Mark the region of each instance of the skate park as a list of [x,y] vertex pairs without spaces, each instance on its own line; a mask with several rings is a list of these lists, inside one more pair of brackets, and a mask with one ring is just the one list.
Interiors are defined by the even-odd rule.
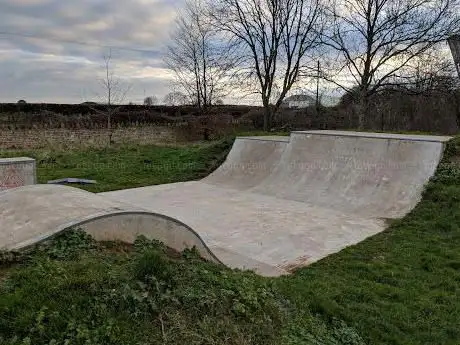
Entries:
[[2,221],[0,245],[3,249],[22,249],[68,229],[78,227],[100,240],[119,240],[131,242],[140,234],[164,242],[167,246],[179,250],[195,246],[204,258],[233,268],[248,269],[265,276],[280,276],[319,260],[384,230],[389,219],[401,218],[413,209],[419,201],[425,185],[435,171],[443,153],[444,145],[451,137],[331,131],[300,131],[291,133],[289,137],[238,137],[223,165],[202,180],[161,185],[94,194],[73,187],[50,185],[28,185],[0,191],[0,206]]

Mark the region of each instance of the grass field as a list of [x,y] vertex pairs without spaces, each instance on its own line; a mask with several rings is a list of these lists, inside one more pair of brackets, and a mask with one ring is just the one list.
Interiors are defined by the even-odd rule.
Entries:
[[[386,231],[283,278],[266,279],[247,272],[237,272],[199,260],[191,252],[180,256],[154,244],[142,242],[133,248],[118,244],[94,244],[88,239],[71,234],[34,253],[17,256],[5,253],[0,271],[0,344],[258,344],[438,344],[447,345],[460,344],[460,177],[460,137],[449,143],[442,163],[428,186],[419,205],[404,219],[394,221]],[[40,180],[55,178],[83,172],[72,165],[77,157],[82,163],[91,162],[96,158],[109,163],[113,157],[129,156],[134,165],[121,173],[108,169],[95,176],[95,170],[86,170],[88,175],[101,181],[97,188],[109,190],[140,185],[198,178],[221,161],[230,146],[228,142],[176,149],[149,147],[130,149],[115,148],[96,152],[62,153],[54,164],[60,164],[59,177],[43,166],[39,167]],[[182,161],[194,163],[185,168],[170,170],[162,168],[150,177],[148,172],[137,173],[144,160],[162,156],[164,166],[179,166]],[[105,174],[110,177],[108,182],[104,181]]]
[[0,157],[26,156],[36,159],[37,167],[38,183],[46,183],[50,180],[68,177],[96,180],[96,185],[79,186],[89,191],[98,192],[160,184],[198,179],[205,176],[222,163],[231,147],[232,139],[228,139],[217,142],[196,144],[184,147],[158,146],[116,146],[100,149],[65,152],[60,151],[40,150],[30,152],[26,151],[0,151]]

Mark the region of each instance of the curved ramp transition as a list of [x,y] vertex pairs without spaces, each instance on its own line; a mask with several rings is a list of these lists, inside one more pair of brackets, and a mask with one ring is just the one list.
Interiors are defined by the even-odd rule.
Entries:
[[97,240],[109,241],[118,240],[133,243],[137,236],[142,235],[151,239],[156,239],[168,244],[172,248],[181,251],[187,248],[196,247],[202,257],[215,262],[220,262],[203,241],[197,233],[188,226],[170,217],[156,213],[150,212],[99,196],[76,188],[56,185],[32,185],[9,190],[0,193],[0,217],[1,221],[0,242],[0,249],[17,250],[39,242],[67,229],[79,228],[89,233]]
[[418,202],[425,184],[434,173],[444,149],[443,142],[449,138],[444,137],[363,133],[328,131],[311,131],[309,132],[293,132],[280,160],[269,176],[251,189],[251,192],[269,195],[280,198],[293,200],[367,217],[395,218],[405,216]]
[[213,173],[201,181],[178,183],[95,194],[68,187],[56,186],[36,186],[19,188],[0,193],[0,215],[2,219],[0,235],[0,243],[9,248],[19,248],[33,243],[72,226],[79,225],[98,239],[116,239],[131,242],[138,233],[161,240],[171,247],[180,250],[195,245],[204,257],[234,268],[252,269],[261,275],[276,276],[313,262],[386,229],[384,219],[401,217],[411,210],[419,200],[424,186],[436,169],[448,137],[326,131],[292,132],[290,137],[257,137],[237,138],[225,163]]
[[226,160],[218,169],[203,180],[209,183],[225,187],[233,188],[239,190],[245,190],[255,186],[270,175],[279,163],[282,155],[289,142],[289,137],[277,136],[279,137],[257,137],[237,138],[234,143],[232,149],[228,155]]

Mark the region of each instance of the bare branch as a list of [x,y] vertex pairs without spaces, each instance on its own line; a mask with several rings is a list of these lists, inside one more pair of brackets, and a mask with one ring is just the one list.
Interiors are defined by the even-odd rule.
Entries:
[[355,79],[360,91],[361,98],[365,100],[371,95],[389,83],[394,83],[395,77],[403,71],[407,73],[407,68],[416,59],[432,49],[440,42],[444,41],[447,37],[460,31],[460,0],[346,0],[336,2],[328,14],[330,25],[323,38],[325,46],[340,53],[342,58],[337,63],[339,69],[347,68]]
[[319,37],[322,31],[322,23],[321,19],[323,8],[319,0],[209,0],[209,16],[218,30],[230,37],[237,43],[239,48],[238,53],[245,64],[239,67],[244,70],[248,81],[252,81],[252,88],[256,87],[260,95],[265,111],[264,128],[268,129],[273,115],[281,105],[287,94],[298,80],[301,74],[301,69],[308,65],[308,52],[316,49],[319,43]]
[[111,143],[113,134],[112,121],[112,117],[119,112],[121,105],[125,100],[127,93],[131,90],[131,85],[123,84],[121,79],[117,78],[114,71],[112,60],[113,59],[111,50],[109,50],[107,54],[103,56],[103,77],[99,79],[102,91],[99,95],[99,101],[98,103],[103,105],[103,110],[98,107],[89,106],[92,110],[99,114],[105,115],[107,118],[107,127],[109,134],[109,144]]
[[231,44],[223,44],[217,32],[204,14],[204,6],[201,0],[188,0],[184,10],[179,13],[174,30],[171,36],[171,43],[168,45],[164,60],[169,69],[173,72],[176,83],[183,92],[200,108],[205,108],[213,104],[216,100],[227,96],[230,91],[229,85],[233,67],[239,62],[234,56],[235,47]]

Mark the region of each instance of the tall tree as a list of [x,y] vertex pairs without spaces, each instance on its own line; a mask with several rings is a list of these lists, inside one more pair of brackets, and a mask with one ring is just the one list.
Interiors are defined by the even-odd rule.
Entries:
[[458,35],[453,35],[448,38],[448,42],[450,47],[451,52],[454,62],[457,72],[459,79],[460,77],[460,35],[456,34]]
[[184,94],[180,92],[176,91],[174,91],[169,93],[164,97],[163,102],[165,105],[172,106],[181,106],[185,105],[190,104],[189,98]]
[[398,88],[404,88],[416,93],[421,93],[434,90],[441,91],[446,91],[453,90],[458,87],[459,83],[455,75],[455,67],[444,45],[439,45],[418,56],[413,59],[397,73],[395,74],[393,78],[389,78],[389,82],[393,82]]
[[317,47],[322,28],[321,16],[322,10],[320,0],[212,0],[209,13],[214,23],[219,30],[227,34],[230,41],[238,45],[238,51],[244,62],[245,79],[253,81],[252,87],[256,86],[265,110],[264,125],[265,130],[269,129],[273,116],[281,105],[286,95],[298,80],[302,69],[306,64],[307,55]]
[[158,98],[154,95],[152,96],[148,96],[144,98],[143,104],[146,106],[152,106],[158,104]]
[[179,13],[171,38],[171,42],[167,47],[165,58],[166,65],[173,73],[176,81],[181,91],[185,92],[195,105],[202,109],[211,105],[218,99],[226,96],[230,90],[228,86],[229,77],[235,61],[233,57],[231,47],[220,42],[216,31],[204,14],[204,7],[201,0],[188,0],[183,11]]
[[[358,110],[359,126],[362,127],[368,111],[367,102],[369,97],[383,87],[394,83],[394,77],[413,60],[426,52],[440,42],[445,40],[451,34],[460,31],[459,0],[337,0],[330,8],[329,12],[330,24],[324,36],[324,43],[338,53],[338,57],[334,57],[334,64],[339,67],[339,72],[346,72],[358,88],[360,101]],[[350,84],[331,80],[346,90],[350,92]]]
[[98,103],[104,106],[89,106],[92,110],[105,116],[107,119],[108,143],[111,144],[114,130],[112,127],[112,118],[119,112],[121,105],[125,100],[127,93],[131,90],[131,85],[123,83],[122,79],[116,76],[113,61],[111,48],[103,57],[103,67],[102,65],[103,72],[99,81],[101,88],[101,93],[98,94],[99,101]]

